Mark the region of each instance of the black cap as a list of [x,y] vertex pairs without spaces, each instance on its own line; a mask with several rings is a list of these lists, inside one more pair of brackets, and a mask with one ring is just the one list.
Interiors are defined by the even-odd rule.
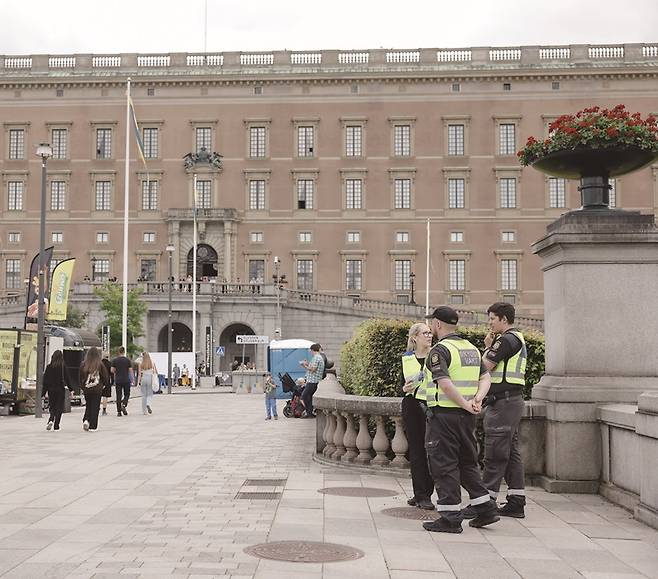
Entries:
[[455,325],[458,323],[459,317],[458,313],[452,308],[448,306],[439,306],[430,314],[425,317],[428,318],[435,318],[446,323],[451,325]]

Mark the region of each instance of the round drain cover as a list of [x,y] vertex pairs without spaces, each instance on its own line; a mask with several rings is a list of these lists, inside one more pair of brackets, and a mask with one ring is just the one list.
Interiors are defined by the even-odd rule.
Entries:
[[431,511],[420,509],[416,507],[397,507],[384,509],[381,512],[386,515],[398,518],[426,521],[434,520],[438,518],[438,513],[435,511]]
[[398,495],[399,492],[387,489],[368,487],[326,487],[328,488],[319,489],[318,492],[325,494],[348,497],[385,497]]
[[243,552],[256,557],[280,561],[304,563],[319,563],[348,561],[362,558],[365,554],[357,549],[344,545],[310,541],[280,541],[258,544],[245,548]]

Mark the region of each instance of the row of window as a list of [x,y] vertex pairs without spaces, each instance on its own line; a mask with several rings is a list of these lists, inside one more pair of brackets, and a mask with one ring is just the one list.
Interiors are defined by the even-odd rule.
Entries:
[[[64,232],[60,231],[52,231],[50,241],[52,244],[59,245],[64,243]],[[96,244],[108,244],[110,240],[109,232],[103,231],[98,231],[96,234]],[[156,241],[156,232],[148,231],[142,233],[142,240],[144,244],[154,244]],[[21,232],[11,231],[7,235],[9,244],[20,244],[22,237]]]
[[[391,138],[391,155],[397,157],[410,157],[414,155],[414,134],[415,120],[403,123],[393,123]],[[343,155],[347,157],[365,157],[365,119],[352,124],[344,121],[343,136]],[[247,157],[254,159],[268,158],[269,154],[269,121],[262,124],[248,122],[248,138]],[[316,157],[316,152],[318,121],[313,120],[306,124],[302,122],[296,122],[296,157]],[[447,136],[446,151],[448,156],[462,156],[467,154],[467,135],[468,123],[446,121],[445,127]],[[515,155],[517,148],[517,122],[498,122],[497,127],[497,144],[496,155]],[[95,127],[95,151],[93,156],[97,159],[112,159],[117,154],[113,150],[114,126]],[[27,129],[23,127],[16,127],[8,129],[8,160],[21,160],[26,158],[26,139]],[[141,133],[145,159],[158,159],[161,155],[161,127],[142,127]],[[70,155],[69,147],[70,129],[65,127],[50,129],[51,144],[54,159],[68,159]],[[194,145],[197,152],[203,149],[212,151],[214,127],[210,126],[196,126],[194,130]]]
[[[345,240],[349,244],[359,244],[362,240],[361,231],[347,231]],[[396,244],[406,244],[410,242],[410,233],[407,231],[395,231],[394,238]],[[253,231],[249,233],[249,241],[253,244],[262,244],[265,240],[263,231]],[[516,231],[505,230],[501,232],[501,241],[504,243],[516,243]],[[298,242],[304,244],[313,242],[313,232],[309,231],[299,231],[297,235]],[[449,239],[451,243],[464,243],[464,231],[449,231]]]
[[[344,178],[344,209],[349,210],[359,210],[365,208],[364,180],[360,178]],[[297,178],[295,189],[295,206],[297,210],[314,209],[316,202],[316,180],[312,178]],[[447,208],[452,209],[463,209],[467,207],[467,192],[466,179],[462,177],[448,177],[447,182]],[[518,208],[517,177],[499,177],[498,182],[498,208]],[[409,178],[395,178],[393,182],[393,193],[392,204],[394,209],[412,209],[412,188],[413,180]],[[248,184],[248,210],[267,210],[267,179],[249,179]],[[550,177],[548,181],[548,207],[553,208],[567,208],[566,179]],[[159,179],[141,181],[141,209],[145,211],[154,211],[159,209]],[[112,211],[112,180],[97,180],[95,184],[94,207],[96,211]],[[7,211],[20,211],[24,210],[25,185],[24,181],[7,181]],[[50,183],[50,201],[49,206],[51,211],[66,211],[67,181],[53,180]],[[198,208],[211,208],[213,204],[212,180],[197,179],[196,204]],[[611,179],[610,203],[611,207],[616,207],[616,181]]]
[[[344,261],[344,290],[349,291],[360,291],[364,289],[363,279],[365,260],[349,258]],[[448,259],[448,276],[446,290],[450,292],[467,292],[466,259]],[[395,259],[393,263],[393,292],[410,291],[412,286],[412,261],[408,259]],[[310,291],[315,289],[314,279],[316,262],[312,259],[299,258],[295,260],[296,280],[296,289]],[[498,289],[502,291],[516,292],[518,288],[518,259],[500,259],[500,276]],[[11,258],[5,260],[5,288],[10,289],[22,288],[21,259]],[[110,260],[106,258],[95,258],[91,263],[92,281],[108,281],[110,274]],[[145,258],[140,261],[140,278],[145,281],[156,281],[156,258]],[[260,259],[249,260],[249,281],[254,282],[263,282],[265,274],[265,261]],[[453,303],[462,303],[463,295],[451,298]],[[50,265],[52,272],[59,260],[53,259]]]
[[[297,235],[298,242],[302,244],[308,244],[313,243],[313,232],[309,231],[299,231]],[[349,244],[359,244],[362,240],[360,231],[347,231],[345,241]],[[395,244],[406,244],[410,242],[410,233],[407,231],[395,231]],[[249,241],[253,244],[263,244],[265,239],[263,231],[253,231],[249,233]],[[96,244],[102,245],[110,243],[110,236],[109,232],[99,230],[96,234]],[[504,243],[516,243],[516,231],[501,231],[501,241]],[[464,243],[464,231],[451,231],[449,234],[449,239],[451,243]],[[8,244],[20,244],[22,240],[21,232],[13,231],[9,231],[7,237]],[[50,240],[52,244],[60,245],[64,243],[64,233],[61,231],[52,231]],[[151,231],[145,231],[142,235],[142,242],[145,244],[154,244],[156,241],[156,233]]]

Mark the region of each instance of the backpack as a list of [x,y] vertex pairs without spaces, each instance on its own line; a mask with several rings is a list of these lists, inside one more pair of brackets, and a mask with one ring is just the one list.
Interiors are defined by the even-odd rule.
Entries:
[[92,373],[88,376],[84,385],[85,390],[86,389],[90,389],[96,387],[100,385],[100,376],[98,371]]

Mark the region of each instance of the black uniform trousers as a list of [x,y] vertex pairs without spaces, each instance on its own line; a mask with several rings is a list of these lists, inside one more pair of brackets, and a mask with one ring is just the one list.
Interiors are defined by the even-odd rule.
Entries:
[[505,478],[508,488],[508,501],[510,496],[514,496],[517,502],[525,504],[524,477],[524,469],[520,451],[519,432],[520,423],[525,404],[520,392],[500,398],[485,408],[483,423],[485,435],[485,466],[483,474],[483,482],[493,498],[497,497],[502,479]]
[[426,445],[430,468],[439,497],[437,509],[442,517],[452,524],[460,524],[463,518],[461,510],[461,485],[465,488],[469,495],[471,504],[478,514],[485,513],[496,508],[483,484],[477,461],[477,451],[474,433],[475,427],[475,416],[462,409],[453,408],[446,410],[432,410],[432,415],[427,424]]
[[426,427],[426,419],[425,406],[412,396],[404,396],[401,405],[401,414],[404,422],[404,426],[409,447],[408,452],[414,496],[417,500],[430,500],[434,491],[434,483],[430,473],[425,445]]

